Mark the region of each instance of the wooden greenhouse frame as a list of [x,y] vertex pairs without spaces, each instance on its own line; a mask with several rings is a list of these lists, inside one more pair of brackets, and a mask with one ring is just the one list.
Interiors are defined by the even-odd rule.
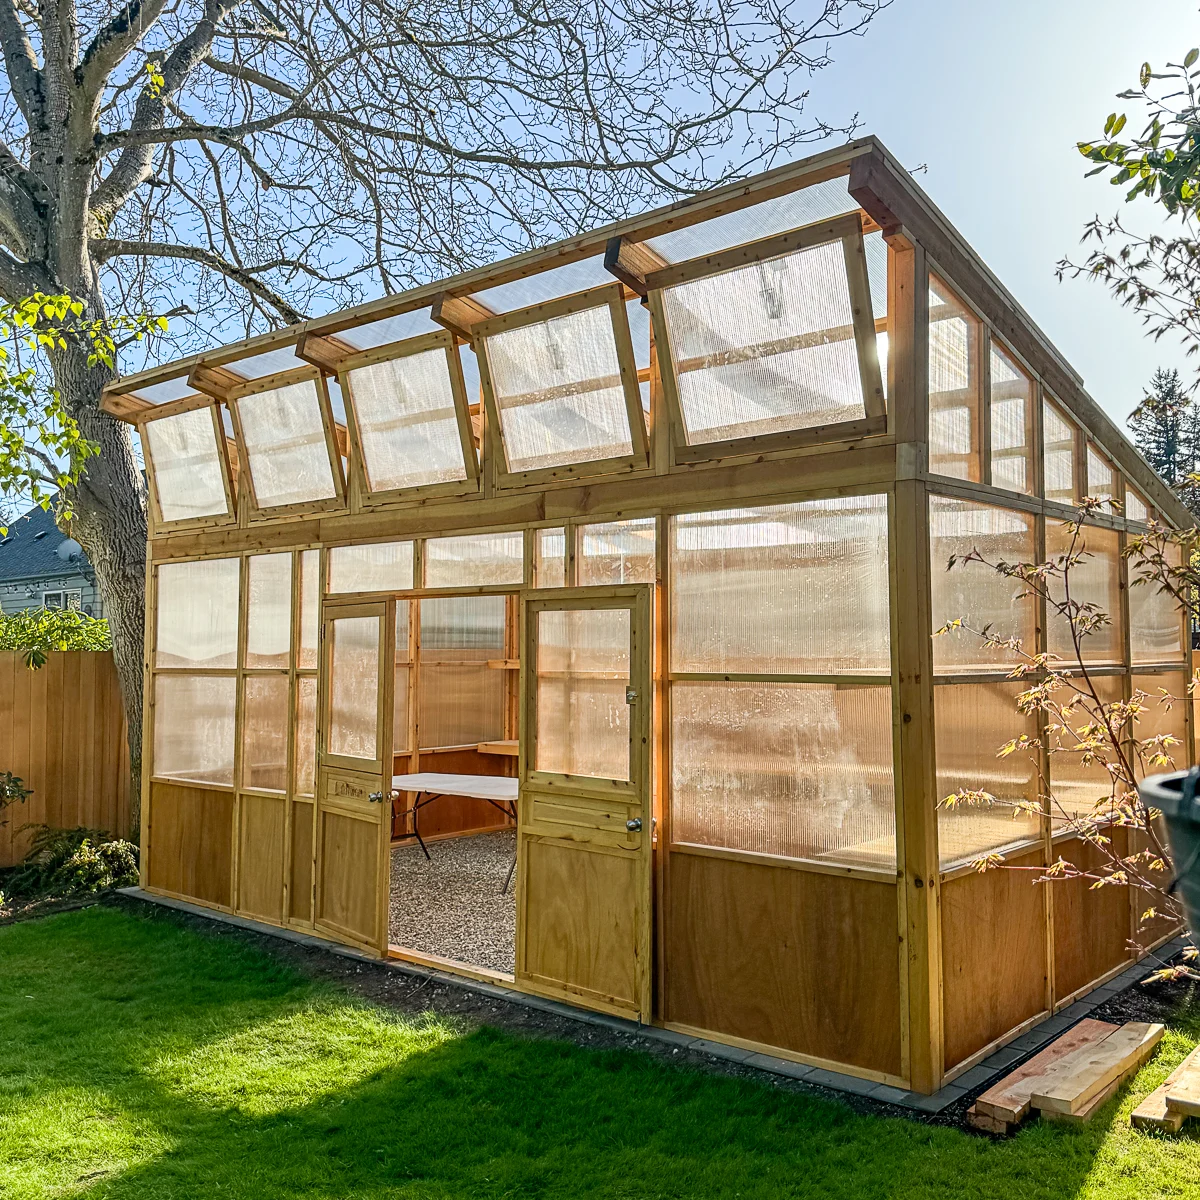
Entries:
[[[946,658],[930,634],[946,616],[942,553],[991,523],[1041,559],[1091,485],[1122,505],[1089,520],[1116,631],[1095,671],[1116,694],[1154,675],[1187,684],[1191,638],[1129,592],[1123,548],[1149,517],[1186,529],[1191,517],[1086,392],[1080,378],[881,143],[870,138],[478,270],[118,380],[106,390],[104,409],[141,429],[150,479],[142,882],[145,890],[483,978],[495,973],[393,946],[387,922],[388,849],[403,797],[387,821],[392,771],[475,770],[519,777],[516,969],[508,986],[928,1094],[1128,965],[1138,898],[1118,889],[1031,885],[1028,872],[973,871],[969,860],[999,836],[948,823],[937,804],[970,747],[1015,733],[952,723],[1004,696],[1006,668]],[[494,741],[420,744],[436,718],[424,678],[452,679],[455,663],[422,644],[417,607],[433,598],[503,610],[503,628],[470,668],[493,713]],[[269,392],[276,422],[289,418],[286,384],[315,385],[322,429],[296,422],[274,446],[247,446],[238,401]],[[353,373],[376,364],[391,391],[372,411],[373,454],[420,443],[420,454],[387,460],[387,485],[372,492]],[[717,737],[726,704],[743,741],[704,776],[693,737]],[[281,494],[321,461],[320,501],[258,506],[260,476]],[[508,824],[497,812],[464,800],[431,833],[444,836]],[[1060,852],[1045,821],[1005,851],[1018,865],[1043,865]],[[574,727],[570,696],[603,693],[614,733]],[[820,605],[849,611],[859,635],[813,631]],[[1019,623],[1039,650],[1056,637],[1045,613],[1020,608]],[[738,724],[755,705],[786,715],[768,730]],[[728,615],[694,632],[728,578]],[[1192,760],[1191,704],[1170,715]],[[198,410],[212,421],[171,428],[153,422]],[[196,487],[165,508],[161,488]]]

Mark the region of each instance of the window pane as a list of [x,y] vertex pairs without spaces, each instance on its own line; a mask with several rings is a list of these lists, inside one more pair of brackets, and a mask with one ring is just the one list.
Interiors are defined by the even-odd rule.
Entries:
[[289,681],[286,675],[246,676],[244,683],[244,699],[242,757],[242,787],[282,792],[286,790]]
[[503,738],[507,671],[488,667],[487,662],[504,658],[507,602],[503,595],[424,599],[420,601],[420,660],[418,699],[418,741],[422,748],[468,745]]
[[205,407],[146,422],[141,429],[141,435],[148,447],[161,516],[164,522],[229,514],[229,507],[211,407]]
[[[976,630],[991,626],[991,632],[1002,638],[1019,638],[1024,653],[1036,654],[1036,605],[1023,581],[1005,576],[988,564],[960,561],[975,549],[991,563],[1035,563],[1036,557],[1033,515],[941,496],[930,496],[930,549],[933,630],[959,618]],[[962,628],[933,638],[934,669],[949,673],[966,669],[1000,669],[1012,667],[1019,659],[1015,653],[988,646],[977,633]],[[959,560],[948,570],[951,555]]]
[[990,357],[991,378],[990,386],[991,466],[993,486],[1028,494],[1033,491],[1032,442],[1033,383],[1002,349],[993,342]]
[[654,583],[656,576],[655,546],[656,542],[656,522],[654,517],[584,526],[580,529],[577,556],[578,585],[603,585],[627,583]]
[[[1022,734],[1037,739],[1037,718],[1020,714],[1015,700],[1026,685],[1014,683],[985,683],[962,685],[944,685],[934,688],[938,801],[965,790],[986,792],[1000,801],[1040,803],[1036,763],[1028,751],[1018,751],[1002,759],[996,756],[1003,745]],[[962,805],[950,809],[941,804],[938,811],[940,861],[943,868],[1022,841],[1037,840],[1041,835],[1041,819],[1005,806]]]
[[315,383],[309,380],[243,397],[234,401],[240,421],[254,493],[260,508],[319,501],[336,497],[337,491],[328,453],[321,408]]
[[1187,694],[1187,676],[1182,672],[1170,672],[1161,674],[1133,674],[1131,681],[1132,690],[1145,693],[1144,712],[1133,724],[1133,736],[1141,741],[1166,733],[1177,739],[1178,744],[1163,749],[1172,761],[1167,765],[1146,766],[1149,773],[1159,773],[1186,769],[1192,764],[1192,757],[1188,748],[1186,722],[1186,707],[1191,702]]
[[170,674],[156,676],[154,690],[154,757],[153,772],[155,776],[208,785],[232,786],[234,773],[236,678],[232,676],[194,676]]
[[[1069,553],[1080,560],[1067,568],[1071,602],[1075,605],[1093,605],[1111,620],[1080,639],[1080,652],[1085,663],[1117,663],[1123,660],[1123,643],[1119,591],[1119,567],[1118,536],[1116,532],[1088,526],[1081,529],[1077,541],[1072,542],[1072,526],[1070,522],[1046,520],[1046,550],[1048,560],[1062,565]],[[1071,621],[1048,606],[1048,650],[1062,659],[1062,664],[1069,667],[1079,661],[1072,640]],[[1047,579],[1049,596],[1061,603],[1065,598],[1062,574]]]
[[[1068,816],[1102,815],[1111,809],[1114,786],[1112,777],[1102,763],[1113,760],[1114,752],[1106,741],[1099,759],[1085,764],[1083,753],[1073,749],[1080,741],[1077,732],[1092,722],[1092,712],[1080,705],[1075,711],[1071,729],[1048,733],[1051,812],[1056,819],[1055,828]],[[1120,676],[1093,676],[1091,683],[1103,704],[1110,705],[1122,700],[1124,679]],[[1067,703],[1070,694],[1063,690],[1054,697],[1061,703]]]
[[297,666],[302,669],[314,669],[318,666],[317,651],[319,632],[320,583],[319,574],[319,550],[309,550],[301,553],[300,560],[301,583],[300,588],[300,642]]
[[410,617],[411,601],[400,601],[396,605],[395,628],[393,711],[393,754],[399,754],[411,750],[409,734],[409,697],[412,655],[412,648],[410,644]]
[[523,583],[524,574],[524,538],[521,530],[498,534],[486,534],[430,539],[425,542],[425,587],[476,586]]
[[1097,450],[1090,442],[1087,447],[1087,471],[1088,477],[1087,490],[1089,497],[1106,500],[1113,498],[1115,478],[1112,466]]
[[411,590],[414,585],[413,542],[406,541],[333,547],[328,550],[329,593],[338,593]]
[[626,693],[630,680],[630,611],[625,608],[537,612],[536,740],[534,770],[618,780],[630,779],[630,725]]
[[291,636],[291,573],[292,557],[290,553],[251,556],[248,560],[249,579],[248,586],[246,666],[250,668],[286,668],[289,664]]
[[606,305],[492,335],[485,340],[488,365],[500,418],[504,452],[509,470],[515,472],[630,455],[633,449],[610,309]]
[[1146,502],[1139,494],[1126,483],[1125,494],[1125,512],[1129,520],[1140,522],[1146,522],[1149,517],[1149,511]]
[[331,651],[329,752],[333,754],[368,760],[374,760],[378,754],[377,737],[380,636],[380,619],[375,616],[340,618],[330,623]]
[[980,324],[942,281],[931,276],[929,303],[929,469],[933,473],[974,481],[980,481],[980,388],[978,371]]
[[894,867],[895,857],[891,688],[820,684],[674,682],[671,687],[672,836],[675,841],[843,863]]
[[[1150,569],[1139,566],[1135,555],[1129,559],[1129,606],[1131,657],[1133,663],[1164,663],[1177,661],[1182,658],[1184,650],[1182,613],[1178,600],[1168,592],[1160,591],[1158,583],[1147,581]],[[1180,561],[1179,548],[1167,545],[1163,552],[1168,564],[1177,568]]]
[[1074,427],[1061,415],[1055,407],[1047,402],[1043,406],[1043,421],[1045,498],[1068,504],[1075,503],[1075,456]]
[[890,671],[887,503],[883,495],[814,501],[797,504],[682,515],[671,518],[672,670],[706,672],[816,673]]
[[297,676],[297,702],[295,790],[298,795],[311,795],[315,794],[316,751],[317,678],[313,676]]
[[662,294],[687,442],[699,444],[860,419],[866,416],[843,246],[841,240],[668,288]]
[[561,528],[535,530],[535,586],[540,587],[562,587],[566,585],[566,541],[565,530]]
[[236,668],[239,618],[239,558],[227,558],[179,563],[164,563],[157,568],[157,636],[155,662],[158,667]]
[[441,347],[349,371],[347,380],[358,429],[369,490],[375,492],[461,480],[467,478],[446,350]]

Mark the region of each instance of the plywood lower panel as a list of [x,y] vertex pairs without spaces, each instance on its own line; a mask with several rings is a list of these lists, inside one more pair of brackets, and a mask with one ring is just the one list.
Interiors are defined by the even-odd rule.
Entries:
[[325,809],[320,814],[320,850],[322,858],[322,883],[318,890],[317,922],[361,942],[374,943],[380,941],[377,882],[379,853],[379,829],[376,821],[353,816],[344,812]]
[[637,1007],[638,999],[637,894],[641,879],[641,858],[633,852],[603,853],[594,848],[531,838],[526,842],[526,893],[524,929],[524,971],[535,979],[558,984],[570,991],[598,998],[620,1007]]
[[254,795],[242,795],[239,800],[240,830],[238,869],[238,913],[279,923],[283,920],[284,841],[286,801],[284,797],[265,797]]
[[892,1075],[901,1074],[900,1001],[896,885],[806,872],[783,866],[760,865],[675,851],[671,857],[664,907],[665,1019],[677,1023]]
[[[1035,884],[1033,872],[1000,868],[986,872],[964,875],[943,883],[941,896],[945,1067],[951,1068],[1046,1008],[1046,935],[1045,884]],[[1041,852],[1011,861],[1011,867],[1038,865],[1042,860]]]
[[310,921],[312,914],[313,826],[313,803],[297,801],[292,806],[291,846],[289,896],[290,917],[295,920]]
[[226,907],[232,905],[231,882],[234,798],[232,793],[174,784],[152,782],[149,791],[148,887]]
[[[1053,883],[1055,971],[1055,999],[1060,999],[1098,979],[1129,958],[1131,896],[1128,888],[1114,885],[1094,889],[1086,878]],[[1088,843],[1076,839],[1055,845],[1055,853],[1084,870],[1099,871],[1104,860],[1103,852]],[[1115,847],[1124,852],[1125,830],[1112,830]]]

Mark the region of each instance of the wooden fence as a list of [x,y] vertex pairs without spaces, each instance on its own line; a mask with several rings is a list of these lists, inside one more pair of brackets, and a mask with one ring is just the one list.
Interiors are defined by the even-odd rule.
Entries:
[[0,651],[0,774],[9,770],[34,791],[25,803],[9,806],[0,817],[8,823],[0,828],[0,867],[18,862],[28,848],[29,834],[20,827],[32,823],[61,827],[87,826],[128,837],[130,814],[129,762],[123,704],[111,652],[53,652],[40,670],[28,670],[19,652]]

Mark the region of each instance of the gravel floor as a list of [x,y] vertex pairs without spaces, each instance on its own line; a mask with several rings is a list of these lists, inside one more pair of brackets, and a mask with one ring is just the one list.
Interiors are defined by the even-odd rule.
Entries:
[[514,971],[515,911],[515,882],[500,894],[517,846],[514,829],[430,842],[428,862],[417,844],[392,851],[390,914],[390,941],[401,947],[507,973]]

